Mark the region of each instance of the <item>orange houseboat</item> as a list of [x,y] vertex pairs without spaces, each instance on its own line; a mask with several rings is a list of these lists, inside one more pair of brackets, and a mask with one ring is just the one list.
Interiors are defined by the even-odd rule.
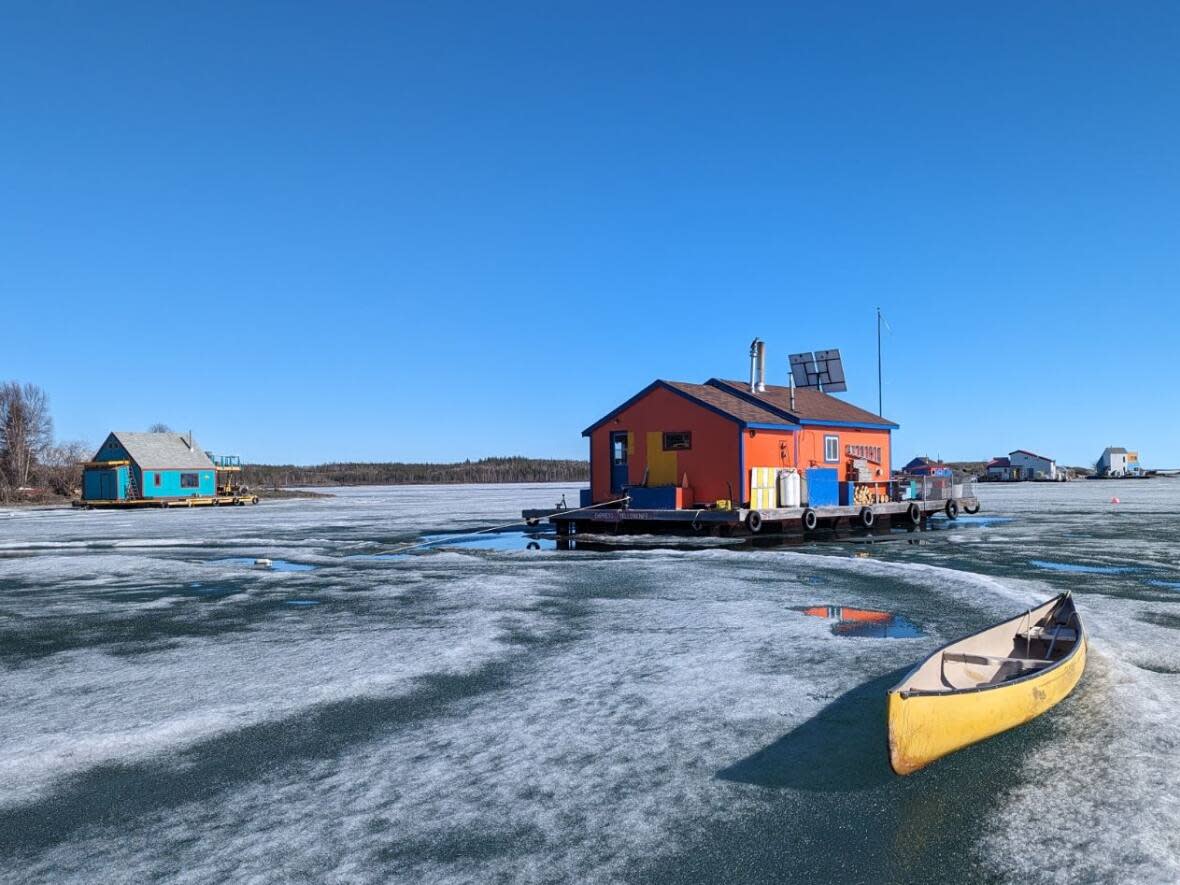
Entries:
[[899,425],[819,390],[768,385],[753,376],[750,383],[712,378],[702,384],[657,380],[583,431],[590,441],[591,485],[587,504],[611,501],[628,489],[664,490],[660,506],[674,508],[727,505],[733,508],[759,506],[750,484],[758,469],[796,468],[801,476],[825,474],[840,482],[857,480],[860,485],[878,486],[884,498],[891,473],[891,432]]

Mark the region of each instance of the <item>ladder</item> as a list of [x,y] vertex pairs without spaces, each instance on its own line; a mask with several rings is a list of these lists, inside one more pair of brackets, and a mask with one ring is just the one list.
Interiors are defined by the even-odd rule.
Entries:
[[126,496],[129,499],[138,499],[142,497],[137,486],[133,465],[127,465],[128,478]]

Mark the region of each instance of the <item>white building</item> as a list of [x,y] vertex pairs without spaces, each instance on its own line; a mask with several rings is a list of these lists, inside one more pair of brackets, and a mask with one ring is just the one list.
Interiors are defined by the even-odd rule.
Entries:
[[1025,450],[1016,450],[1009,453],[1008,458],[1015,478],[1038,480],[1059,480],[1057,465],[1053,459]]
[[1130,476],[1138,476],[1142,469],[1139,463],[1137,452],[1131,452],[1122,447],[1107,447],[1102,454],[1096,465],[1098,475],[1115,477]]

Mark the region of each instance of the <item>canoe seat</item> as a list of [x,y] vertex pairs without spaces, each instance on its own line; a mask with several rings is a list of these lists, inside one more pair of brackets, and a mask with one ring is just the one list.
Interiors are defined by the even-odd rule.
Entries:
[[1015,664],[1024,667],[1039,667],[1051,665],[1053,661],[1037,659],[1005,657],[953,652],[943,652],[943,662],[950,662],[974,664]]
[[1051,640],[1055,637],[1060,642],[1077,642],[1077,632],[1074,628],[1045,626],[1038,625],[1021,631],[1017,634],[1020,639],[1033,640]]

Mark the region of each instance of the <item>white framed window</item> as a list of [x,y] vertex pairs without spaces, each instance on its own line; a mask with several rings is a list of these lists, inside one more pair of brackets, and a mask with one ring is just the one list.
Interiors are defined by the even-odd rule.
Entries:
[[839,437],[836,435],[825,435],[824,440],[824,461],[830,463],[834,463],[839,461]]

